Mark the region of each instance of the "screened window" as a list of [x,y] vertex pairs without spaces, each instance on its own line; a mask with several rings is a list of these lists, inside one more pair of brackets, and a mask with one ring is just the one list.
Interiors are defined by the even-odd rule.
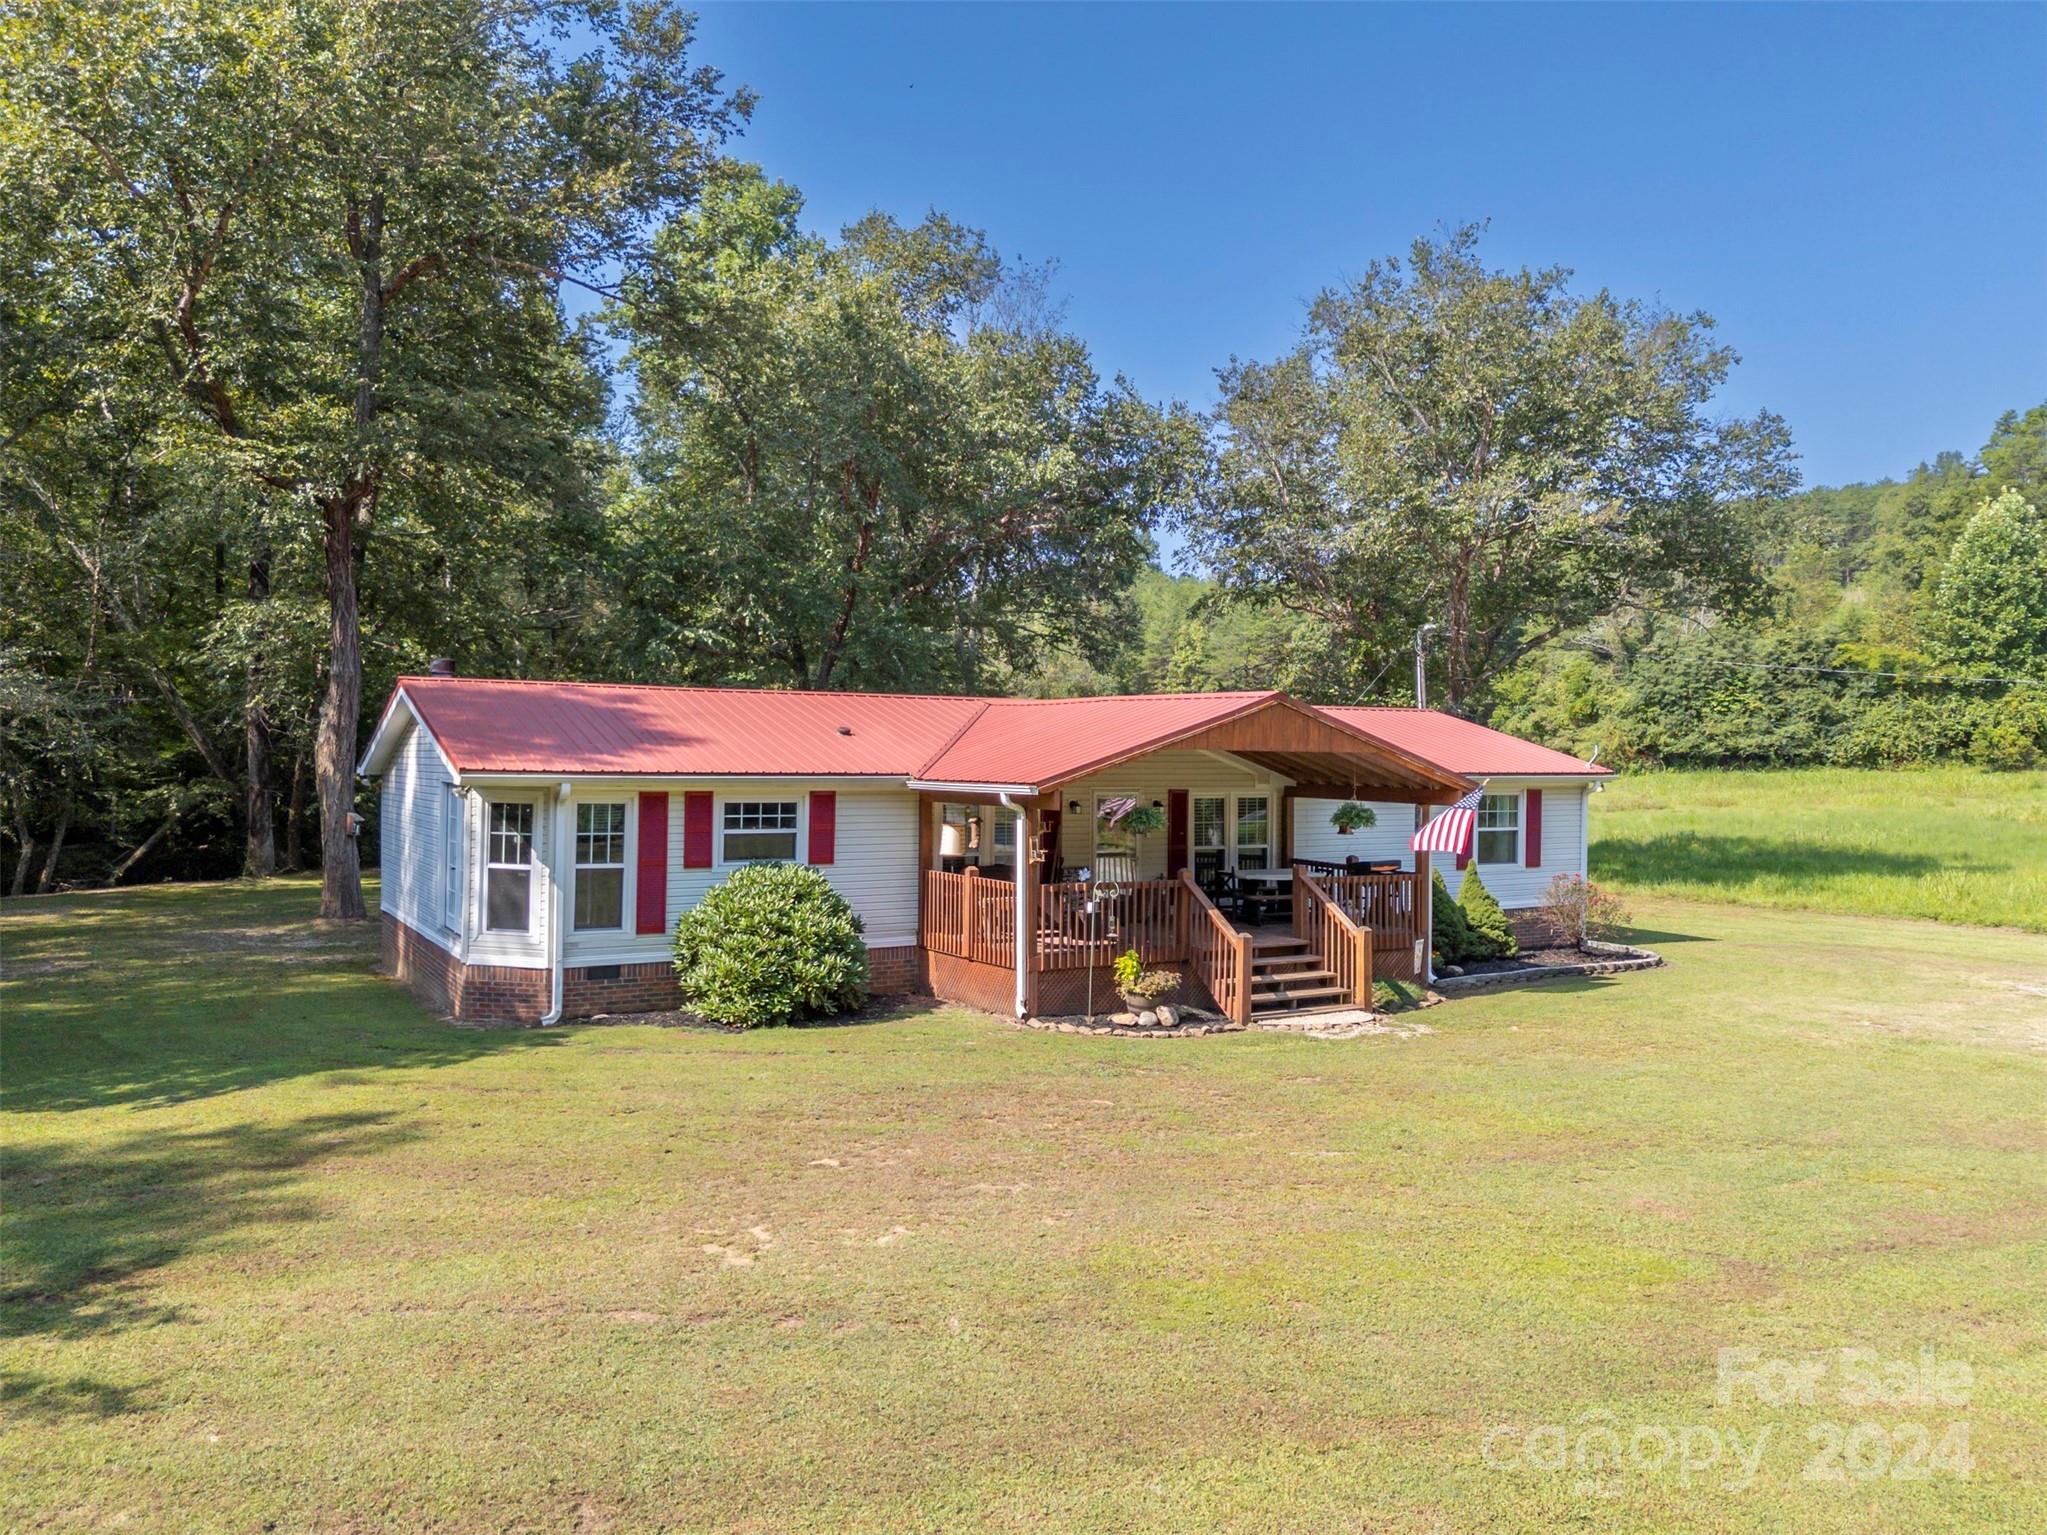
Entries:
[[1520,796],[1516,794],[1488,794],[1482,798],[1476,818],[1476,858],[1479,863],[1515,863],[1519,857]]
[[721,861],[727,863],[774,861],[794,861],[797,855],[798,801],[728,801],[723,806],[723,844]]
[[1237,868],[1242,869],[1263,869],[1270,866],[1271,849],[1270,830],[1270,802],[1267,796],[1240,796],[1237,800],[1236,840]]
[[626,806],[622,803],[579,804],[577,811],[574,900],[574,924],[577,930],[614,930],[623,926],[623,896],[626,830]]
[[461,928],[461,906],[463,895],[463,870],[462,853],[464,796],[451,790],[445,799],[443,822],[444,920],[448,928]]
[[530,803],[492,802],[489,807],[485,905],[485,925],[488,930],[525,933],[530,930],[534,806]]

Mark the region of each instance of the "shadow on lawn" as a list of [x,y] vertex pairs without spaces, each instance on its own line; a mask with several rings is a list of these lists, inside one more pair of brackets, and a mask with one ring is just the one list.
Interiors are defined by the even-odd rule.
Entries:
[[[313,1219],[320,1208],[295,1186],[304,1168],[326,1157],[365,1155],[413,1138],[385,1112],[317,1114],[285,1124],[241,1124],[203,1131],[138,1133],[112,1142],[51,1143],[9,1153],[5,1160],[6,1220],[0,1237],[7,1286],[0,1294],[0,1333],[73,1339],[178,1320],[178,1309],[152,1298],[146,1276],[193,1250],[227,1242],[240,1229]],[[109,1416],[147,1406],[144,1389],[12,1369],[0,1371],[0,1383],[11,1409],[45,1418],[77,1414]]]
[[1677,832],[1651,836],[1601,836],[1591,847],[1593,879],[1647,885],[1678,881],[1737,888],[1752,884],[1758,875],[1829,879],[1871,875],[1905,877],[1924,876],[1968,861],[1791,839]]
[[370,924],[329,925],[310,917],[317,890],[281,883],[111,892],[9,911],[7,976],[0,989],[7,1015],[6,1108],[19,1112],[64,1111],[112,1105],[155,1107],[322,1072],[449,1066],[506,1050],[554,1047],[561,1037],[532,1031],[458,1029],[429,1016],[395,983],[374,973],[378,933]]

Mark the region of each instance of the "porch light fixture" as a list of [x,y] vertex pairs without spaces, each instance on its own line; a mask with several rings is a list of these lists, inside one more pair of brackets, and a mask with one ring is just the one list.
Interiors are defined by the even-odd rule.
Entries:
[[1082,808],[1081,802],[1077,799],[1070,799],[1068,803],[1068,811],[1073,814],[1078,815]]

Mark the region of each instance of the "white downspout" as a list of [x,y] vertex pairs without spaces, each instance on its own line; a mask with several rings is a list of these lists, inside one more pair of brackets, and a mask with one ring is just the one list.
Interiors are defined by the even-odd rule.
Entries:
[[1021,1020],[1027,1015],[1027,970],[1029,959],[1029,916],[1025,899],[1025,873],[1030,850],[1025,843],[1027,819],[1006,790],[998,794],[999,804],[1016,816],[1016,859],[1013,876],[1015,978],[1014,993],[1014,1015]]
[[558,786],[555,802],[549,812],[552,823],[547,868],[549,878],[546,943],[550,976],[551,1009],[538,1021],[540,1027],[552,1026],[560,1020],[564,1004],[562,885],[559,872],[562,865],[563,827],[562,813],[571,793],[571,783],[564,779]]

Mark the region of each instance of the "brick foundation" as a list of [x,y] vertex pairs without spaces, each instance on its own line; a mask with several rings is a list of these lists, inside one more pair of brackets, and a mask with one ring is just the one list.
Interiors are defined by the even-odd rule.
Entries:
[[[545,969],[463,964],[449,952],[387,912],[381,915],[382,971],[398,980],[428,1008],[466,1022],[533,1024],[546,1014],[550,1001],[550,975]],[[673,1010],[682,1005],[672,963],[665,961],[565,969],[563,975],[563,1018],[574,1019],[598,1015]],[[913,946],[870,950],[871,988],[874,995],[897,995],[925,991],[923,950]]]

